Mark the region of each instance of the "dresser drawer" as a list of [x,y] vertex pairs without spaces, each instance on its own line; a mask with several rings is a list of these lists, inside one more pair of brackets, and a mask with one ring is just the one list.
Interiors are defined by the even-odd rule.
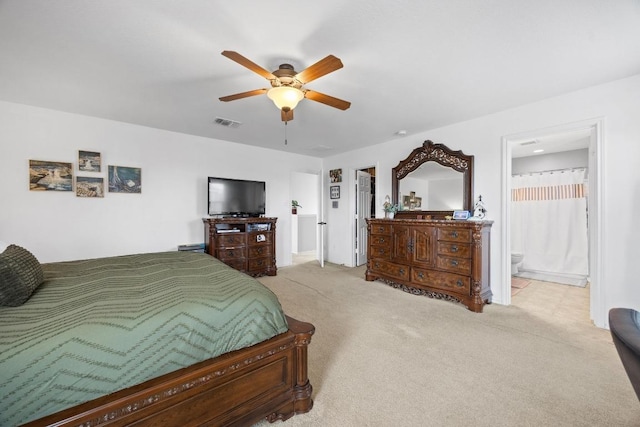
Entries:
[[271,245],[254,245],[248,247],[248,256],[251,260],[251,258],[256,258],[263,257],[271,255]]
[[248,233],[248,245],[271,245],[273,240],[273,233],[268,231],[261,231],[259,232],[254,232]]
[[248,260],[248,271],[251,272],[262,271],[270,267],[273,265],[271,257],[265,257],[263,258],[254,258]]
[[391,245],[392,237],[389,235],[373,235],[373,233],[370,237],[370,244],[375,245],[387,245],[387,246]]
[[436,264],[437,268],[461,274],[470,275],[471,273],[471,259],[467,258],[462,258],[450,257],[438,255]]
[[417,284],[448,291],[452,291],[459,293],[469,294],[471,289],[470,286],[470,278],[465,276],[454,274],[416,268],[412,268],[411,280]]
[[370,256],[373,258],[387,258],[389,259],[391,255],[391,250],[389,245],[384,245],[382,246],[370,246]]
[[381,260],[371,260],[371,270],[377,273],[379,273],[387,276],[391,276],[395,279],[405,280],[409,280],[410,267],[405,265],[393,263]]
[[463,258],[470,258],[471,250],[471,245],[467,243],[460,243],[439,241],[437,244],[437,253],[442,255],[446,255]]
[[437,238],[439,241],[462,242],[467,243],[471,242],[471,230],[469,229],[454,228],[444,227],[439,227],[437,231]]
[[390,222],[389,224],[372,224],[370,227],[370,232],[372,236],[376,234],[381,235],[391,235],[392,230],[392,226]]
[[218,248],[216,257],[224,261],[228,260],[239,259],[245,259],[245,247],[229,247],[227,248]]
[[243,257],[242,259],[219,259],[227,265],[237,270],[242,271],[246,271],[246,261]]
[[245,235],[244,233],[229,233],[225,234],[218,234],[217,239],[217,246],[219,247],[234,246],[238,246],[242,245],[243,246],[246,244]]

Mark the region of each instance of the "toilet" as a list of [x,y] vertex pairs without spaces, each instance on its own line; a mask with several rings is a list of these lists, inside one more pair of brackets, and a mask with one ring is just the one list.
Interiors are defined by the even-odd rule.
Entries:
[[522,263],[524,254],[519,253],[512,253],[511,256],[511,275],[514,275],[518,273],[518,266]]

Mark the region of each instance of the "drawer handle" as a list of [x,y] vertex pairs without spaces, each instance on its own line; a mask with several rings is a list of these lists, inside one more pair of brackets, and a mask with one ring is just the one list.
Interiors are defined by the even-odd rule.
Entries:
[[464,285],[463,281],[460,279],[458,279],[456,283],[456,286],[461,287],[465,286]]
[[379,243],[385,243],[385,239],[383,238],[379,238]]
[[417,274],[418,278],[423,279],[424,277],[424,276],[423,272],[420,272]]
[[259,248],[258,248],[256,252],[259,254],[262,254],[263,252],[263,248],[261,247]]
[[458,232],[456,231],[452,231],[450,235],[451,235],[451,237],[457,238],[458,236]]
[[376,262],[375,265],[376,268],[380,268],[380,263],[378,262]]
[[399,274],[403,275],[405,274],[405,270],[402,268],[399,269]]
[[235,253],[234,252],[233,250],[227,250],[227,255],[231,256]]
[[384,231],[384,227],[380,226],[382,227],[379,227],[379,232],[383,232]]
[[451,252],[457,253],[456,252],[458,251],[458,247],[454,245],[454,246],[451,247]]
[[259,266],[261,266],[265,263],[264,262],[263,260],[259,260],[256,264]]
[[456,260],[451,260],[450,262],[451,266],[458,266],[459,262]]

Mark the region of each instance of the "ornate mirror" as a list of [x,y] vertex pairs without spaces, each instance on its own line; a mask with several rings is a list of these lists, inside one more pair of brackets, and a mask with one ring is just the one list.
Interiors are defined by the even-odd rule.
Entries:
[[465,210],[469,211],[473,209],[473,156],[466,155],[459,151],[452,151],[447,146],[427,140],[392,170],[392,200],[400,206],[400,210],[396,213],[396,217],[407,218],[427,218],[440,219],[448,215],[452,215],[453,210]]

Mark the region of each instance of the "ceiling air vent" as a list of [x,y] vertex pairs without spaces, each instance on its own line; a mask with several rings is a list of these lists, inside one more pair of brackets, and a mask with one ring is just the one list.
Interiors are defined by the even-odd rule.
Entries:
[[214,121],[215,124],[222,126],[233,128],[237,128],[242,124],[241,122],[223,118],[219,117],[216,117]]
[[534,144],[538,143],[538,140],[530,140],[532,141],[528,141],[526,142],[520,143],[521,146],[525,146]]

